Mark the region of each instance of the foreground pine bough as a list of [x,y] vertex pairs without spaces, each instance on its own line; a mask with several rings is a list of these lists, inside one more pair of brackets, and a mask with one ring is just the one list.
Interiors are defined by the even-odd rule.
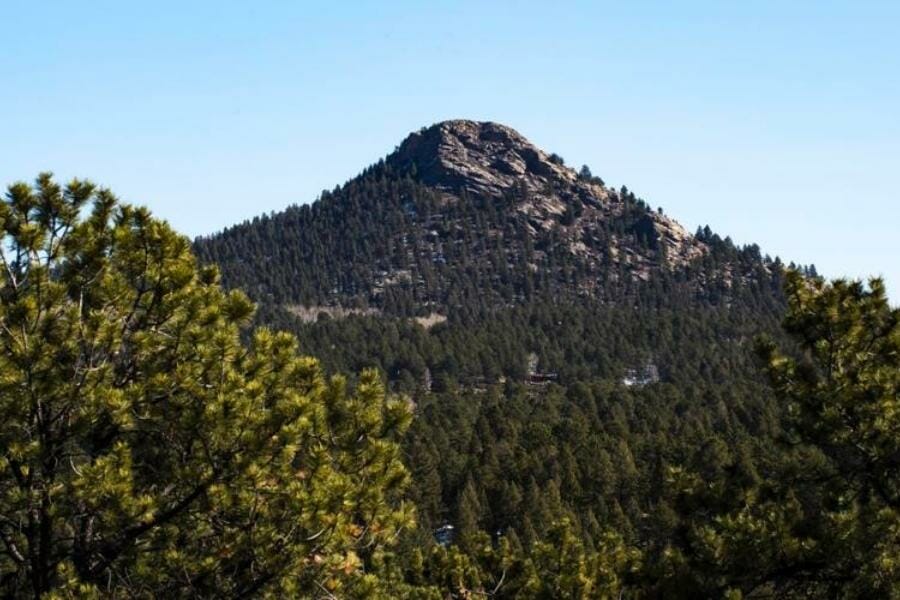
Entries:
[[[407,478],[396,441],[410,420],[405,402],[386,399],[377,374],[364,372],[351,395],[341,378],[325,379],[315,360],[299,356],[292,337],[260,329],[243,345],[238,334],[254,308],[241,292],[222,293],[214,268],[197,269],[188,241],[142,209],[119,205],[109,192],[76,180],[62,190],[45,174],[35,185],[13,184],[0,211],[5,248],[0,293],[0,449],[0,594],[16,596],[73,595],[242,597],[265,592],[291,595],[315,589],[336,590],[357,571],[361,561],[410,523],[411,512],[399,498]],[[79,216],[88,201],[94,205],[84,220]]]

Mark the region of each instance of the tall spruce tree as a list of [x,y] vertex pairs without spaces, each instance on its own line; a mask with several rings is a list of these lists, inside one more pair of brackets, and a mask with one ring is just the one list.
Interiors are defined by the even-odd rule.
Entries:
[[400,498],[407,478],[396,439],[410,422],[406,402],[386,398],[377,374],[365,371],[351,394],[342,378],[325,379],[315,359],[299,356],[293,337],[261,329],[242,342],[241,333],[254,308],[242,293],[221,291],[214,268],[197,268],[188,241],[143,209],[119,204],[111,193],[77,179],[63,188],[43,173],[34,185],[12,184],[0,209],[0,423],[0,596],[236,597],[331,592],[366,583],[365,565],[378,548],[412,519]]

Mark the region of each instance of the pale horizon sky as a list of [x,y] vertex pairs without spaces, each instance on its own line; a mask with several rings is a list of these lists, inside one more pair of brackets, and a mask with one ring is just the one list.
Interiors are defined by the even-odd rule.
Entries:
[[788,262],[813,263],[826,277],[884,275],[895,302],[900,288],[900,200],[895,182],[900,160],[900,2],[876,2],[616,3],[596,2],[210,2],[31,2],[8,0],[0,4],[3,40],[0,50],[0,184],[32,179],[41,170],[53,170],[60,179],[82,176],[109,187],[124,201],[144,204],[189,236],[208,234],[260,214],[311,201],[390,152],[410,131],[449,118],[492,120],[512,126],[543,149],[561,154],[572,167],[587,164],[610,185],[624,185],[692,230],[703,224]]

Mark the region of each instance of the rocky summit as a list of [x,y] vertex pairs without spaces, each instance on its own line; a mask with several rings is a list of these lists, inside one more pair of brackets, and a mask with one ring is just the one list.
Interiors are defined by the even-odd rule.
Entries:
[[550,184],[564,181],[572,185],[577,179],[574,172],[555,161],[546,153],[536,147],[514,129],[496,123],[465,120],[448,120],[423,129],[408,136],[396,152],[388,157],[388,162],[401,170],[414,170],[422,182],[448,191],[500,196],[515,186],[523,186],[532,191],[544,190]]
[[[410,134],[395,152],[386,159],[388,163],[402,172],[409,173],[425,184],[452,195],[466,193],[474,196],[493,197],[516,194],[523,199],[514,208],[527,216],[533,235],[560,226],[572,254],[591,254],[592,229],[603,221],[620,217],[626,208],[619,195],[611,192],[598,178],[580,176],[557,156],[539,149],[514,129],[497,123],[466,120],[447,120]],[[680,265],[703,254],[705,245],[697,241],[680,224],[658,212],[648,211],[638,226],[665,248],[665,257],[670,265]],[[611,247],[615,260],[635,264],[639,276],[645,277],[650,265],[615,237]]]

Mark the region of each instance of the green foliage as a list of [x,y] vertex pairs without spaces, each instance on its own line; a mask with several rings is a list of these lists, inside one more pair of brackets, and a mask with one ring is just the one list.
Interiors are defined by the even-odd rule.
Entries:
[[[229,287],[244,286],[261,302],[259,314],[243,293],[221,291],[216,268],[196,266],[188,242],[142,209],[119,205],[110,193],[78,180],[61,189],[47,176],[11,187],[0,211],[3,240],[0,306],[0,593],[10,596],[302,596],[379,598],[900,597],[899,312],[889,306],[881,283],[822,282],[811,269],[787,274],[785,320],[780,262],[763,259],[755,246],[738,248],[705,229],[697,233],[709,252],[678,271],[661,269],[643,282],[619,265],[580,264],[553,231],[532,240],[522,216],[505,205],[522,199],[462,197],[446,206],[435,192],[381,164],[313,205],[256,221],[194,245],[206,261],[221,262]],[[658,253],[658,235],[643,203],[624,187],[615,197],[624,205],[597,239],[627,235],[642,253]],[[292,303],[379,307],[376,313],[322,315],[312,322],[298,317]],[[383,286],[377,270],[411,272],[410,281]],[[438,310],[447,320],[427,329],[409,318]],[[433,530],[450,523],[456,537],[437,544]],[[385,395],[385,385],[413,396],[410,403]],[[350,381],[324,372],[361,372]],[[561,224],[579,219],[575,202]],[[248,327],[255,321],[293,334]],[[771,386],[757,368],[761,355]]]
[[254,309],[243,293],[221,291],[214,268],[197,268],[188,241],[141,208],[119,205],[109,192],[77,179],[63,189],[44,173],[34,187],[15,183],[0,206],[0,225],[4,246],[0,259],[0,457],[0,592],[5,596],[283,596],[364,584],[366,565],[380,548],[411,523],[411,508],[400,500],[407,478],[397,441],[410,421],[406,402],[385,398],[382,382],[372,370],[363,373],[351,393],[342,378],[325,379],[316,361],[298,355],[293,336],[259,329],[243,344],[239,335]]
[[789,309],[784,328],[798,342],[802,354],[797,358],[781,353],[772,343],[763,343],[760,352],[767,361],[774,392],[787,406],[791,435],[797,442],[809,444],[822,456],[809,470],[823,511],[806,513],[816,526],[812,536],[818,545],[818,563],[811,568],[813,580],[838,581],[843,594],[858,597],[900,597],[900,411],[900,310],[890,307],[882,280],[872,279],[867,290],[861,282],[836,281],[829,283],[791,273],[787,280]]
[[509,537],[493,540],[485,533],[472,534],[467,541],[468,551],[456,545],[447,547],[433,546],[425,556],[419,548],[410,551],[411,558],[404,567],[395,559],[393,571],[385,568],[383,580],[393,597],[408,598],[473,598],[483,597],[535,600],[558,598],[597,599],[618,598],[637,590],[634,586],[641,564],[641,553],[635,549],[628,547],[618,535],[608,531],[596,549],[586,547],[569,520],[561,519],[548,528],[545,540],[536,544],[526,552]]
[[697,476],[676,469],[669,472],[674,485],[694,505],[685,507],[693,522],[685,553],[673,553],[683,575],[705,594],[720,593],[727,589],[751,597],[755,594],[773,594],[780,597],[838,597],[847,598],[900,597],[900,460],[897,406],[900,399],[900,311],[889,306],[881,280],[872,279],[868,289],[860,283],[840,280],[829,283],[793,272],[786,278],[789,308],[784,327],[798,345],[785,351],[768,339],[758,344],[776,396],[786,409],[786,429],[776,469],[768,479],[749,485],[727,476],[711,484]]
[[[543,202],[541,194],[524,188],[510,188],[501,197],[477,195],[455,188],[453,197],[382,160],[342,186],[324,192],[315,202],[259,217],[194,242],[199,259],[219,266],[225,287],[242,289],[252,298],[274,310],[341,306],[346,309],[367,309],[394,316],[426,315],[434,312],[469,319],[477,314],[538,299],[545,301],[575,300],[591,297],[626,306],[639,294],[657,300],[662,289],[679,297],[701,295],[713,303],[730,294],[732,281],[722,278],[723,269],[714,268],[728,262],[732,273],[740,274],[738,284],[758,287],[770,298],[781,293],[759,256],[719,239],[711,253],[692,264],[671,268],[652,210],[629,190],[607,190],[603,201],[584,191],[547,190],[565,202],[564,212],[537,220],[528,207]],[[651,271],[653,280],[644,284]]]
[[799,343],[804,355],[799,360],[782,354],[770,343],[764,344],[760,351],[768,362],[770,377],[776,393],[787,404],[794,436],[817,446],[844,477],[849,488],[862,500],[900,509],[900,396],[900,310],[890,308],[882,281],[873,278],[868,291],[860,282],[837,281],[827,284],[792,273],[787,280],[789,307],[785,328]]
[[[194,243],[201,260],[220,265],[226,287],[240,287],[260,302],[259,322],[295,333],[302,347],[335,373],[374,367],[384,372],[391,387],[414,396],[416,417],[403,445],[413,481],[407,497],[418,507],[419,524],[393,559],[384,554],[385,580],[455,590],[459,593],[489,593],[497,579],[496,561],[484,561],[483,534],[496,546],[509,539],[517,565],[531,564],[548,581],[563,581],[535,564],[557,523],[567,522],[587,558],[614,530],[628,549],[640,548],[649,588],[681,595],[719,589],[721,581],[700,579],[692,568],[696,535],[711,519],[696,519],[697,497],[678,492],[669,481],[668,467],[678,464],[712,484],[703,496],[712,515],[732,511],[745,488],[779,474],[782,450],[772,442],[782,435],[780,406],[755,365],[751,341],[763,331],[782,339],[777,325],[784,311],[781,264],[762,257],[757,246],[739,248],[705,228],[697,236],[706,252],[684,264],[669,263],[657,216],[627,188],[609,191],[605,200],[548,188],[565,202],[565,210],[550,219],[536,220],[526,207],[536,199],[526,188],[515,188],[498,198],[456,188],[453,197],[422,182],[414,171],[400,172],[382,161],[310,205],[259,218]],[[453,523],[458,538],[450,548],[433,548],[432,530]],[[311,318],[298,305],[314,311],[339,306],[356,312]],[[436,312],[447,319],[427,329],[410,318]],[[455,569],[428,569],[441,556]],[[585,168],[581,181],[602,182]],[[622,383],[628,373],[636,374],[637,386]],[[405,563],[419,552],[421,569]],[[678,579],[685,585],[656,585]]]

